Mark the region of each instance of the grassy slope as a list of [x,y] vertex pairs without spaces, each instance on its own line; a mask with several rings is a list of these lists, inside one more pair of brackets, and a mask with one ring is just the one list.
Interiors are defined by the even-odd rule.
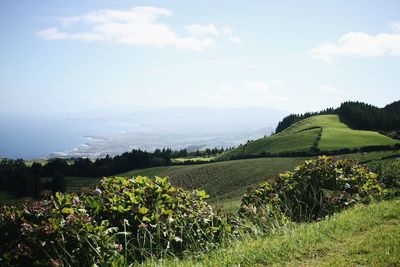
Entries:
[[400,199],[385,201],[367,206],[358,206],[331,217],[319,223],[302,224],[290,226],[267,237],[255,239],[249,238],[239,241],[235,241],[210,253],[193,258],[189,257],[182,260],[173,259],[155,263],[149,262],[147,266],[267,266],[392,266],[400,266]]
[[364,146],[377,145],[392,145],[400,142],[383,135],[376,132],[370,131],[353,130],[340,121],[337,115],[320,115],[318,119],[314,118],[317,124],[323,128],[322,137],[319,146],[320,150],[326,151],[343,148],[355,148]]
[[235,155],[244,154],[253,155],[257,155],[263,152],[275,153],[293,151],[308,151],[312,146],[319,131],[318,127],[322,127],[322,136],[318,148],[323,151],[327,151],[345,148],[354,148],[375,145],[392,145],[400,142],[373,131],[367,131],[353,130],[344,124],[340,122],[337,115],[320,115],[305,119],[291,126],[280,133],[272,136],[256,140],[238,148],[221,155],[219,159],[225,159]]

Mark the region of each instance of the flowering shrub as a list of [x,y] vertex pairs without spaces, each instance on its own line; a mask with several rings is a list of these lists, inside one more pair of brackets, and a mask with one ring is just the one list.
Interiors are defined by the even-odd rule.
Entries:
[[304,221],[316,220],[328,215],[346,208],[358,203],[367,203],[373,198],[379,196],[384,192],[377,178],[377,174],[370,172],[364,165],[360,165],[353,161],[347,160],[340,160],[330,157],[322,156],[315,160],[308,160],[303,164],[295,168],[293,172],[288,172],[281,174],[274,180],[270,182],[265,182],[249,193],[243,196],[241,207],[238,213],[243,217],[247,217],[256,224],[265,223],[265,228],[275,223],[285,223],[288,219],[299,222]]
[[135,178],[105,178],[99,186],[92,192],[79,195],[74,193],[68,194],[57,193],[51,200],[37,202],[30,206],[1,208],[0,217],[0,265],[27,266],[36,265],[40,266],[87,265],[98,264],[119,266],[129,262],[140,261],[149,256],[161,257],[171,253],[176,255],[188,251],[203,251],[211,249],[219,243],[225,235],[233,230],[223,217],[214,213],[213,209],[204,200],[208,197],[204,191],[187,191],[171,186],[166,178],[151,179],[139,176]]

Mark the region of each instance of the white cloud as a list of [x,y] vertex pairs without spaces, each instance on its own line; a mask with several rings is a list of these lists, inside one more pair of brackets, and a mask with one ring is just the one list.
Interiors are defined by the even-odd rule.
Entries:
[[58,28],[48,28],[37,33],[38,36],[46,40],[64,40],[69,38],[68,34],[61,32],[60,32]]
[[240,38],[234,35],[234,29],[230,27],[224,27],[223,29],[222,27],[222,32],[225,37],[227,37],[230,42],[238,44],[241,44],[242,42]]
[[[329,42],[322,44],[308,52],[314,57],[322,59],[328,62],[332,61],[336,57],[355,57],[362,58],[392,56],[400,56],[400,34],[394,33],[380,33],[374,36],[361,32],[349,32],[341,37],[335,42]],[[393,30],[400,28],[400,23],[395,22],[391,24]]]
[[160,17],[172,16],[172,11],[163,8],[151,7],[135,7],[127,10],[102,10],[90,12],[81,16],[66,18],[61,21],[61,26],[63,31],[56,27],[47,28],[41,31],[37,32],[38,36],[46,40],[63,40],[67,39],[85,41],[107,41],[121,44],[157,47],[166,47],[171,46],[180,49],[201,51],[214,45],[216,41],[204,35],[218,35],[219,31],[213,24],[203,25],[196,24],[185,26],[190,36],[180,36],[168,25],[159,21]]
[[232,35],[233,33],[233,29],[230,27],[224,27],[222,30],[222,32],[226,35]]
[[201,36],[210,34],[219,35],[219,31],[217,29],[213,24],[204,25],[196,24],[192,24],[194,25],[189,25],[185,26],[186,29],[191,35],[196,36]]

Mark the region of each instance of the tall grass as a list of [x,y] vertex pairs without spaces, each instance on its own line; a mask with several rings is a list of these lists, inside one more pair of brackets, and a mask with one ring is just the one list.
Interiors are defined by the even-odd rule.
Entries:
[[211,252],[200,256],[192,256],[182,259],[172,258],[159,261],[148,261],[143,266],[283,266],[396,266],[400,265],[400,199],[389,200],[369,205],[359,205],[328,218],[321,222],[297,224],[291,223],[267,236],[255,239],[250,236],[246,236],[241,240],[237,240],[230,243],[225,243],[222,247]]

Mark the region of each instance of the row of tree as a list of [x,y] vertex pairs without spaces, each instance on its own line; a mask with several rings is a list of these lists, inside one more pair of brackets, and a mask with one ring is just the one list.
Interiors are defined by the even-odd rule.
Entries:
[[[114,157],[107,156],[104,158],[100,158],[93,161],[87,158],[77,158],[72,160],[60,159],[53,159],[48,161],[45,165],[35,162],[30,166],[26,166],[25,162],[21,159],[15,160],[4,159],[0,161],[0,190],[5,190],[13,192],[20,196],[38,196],[42,190],[65,191],[65,185],[64,176],[97,177],[108,176],[128,171],[133,169],[146,168],[156,166],[171,165],[171,156],[173,153],[171,149],[157,149],[152,153],[139,150],[133,150]],[[40,177],[54,177],[51,181],[44,180]]]
[[[15,160],[4,159],[0,161],[0,190],[5,190],[13,192],[20,196],[39,196],[43,190],[62,191],[66,191],[66,185],[64,176],[91,177],[98,177],[109,176],[133,170],[159,166],[166,166],[172,164],[172,158],[195,156],[210,156],[220,154],[226,150],[222,148],[220,149],[216,148],[203,150],[191,151],[185,149],[177,151],[173,151],[169,148],[165,149],[157,149],[153,152],[148,152],[140,150],[133,150],[114,157],[107,156],[103,158],[99,158],[93,161],[87,158],[63,159],[58,158],[50,160],[45,165],[35,162],[30,166],[26,166],[25,162],[21,159]],[[51,181],[42,179],[41,177],[53,177]]]
[[397,101],[388,105],[383,108],[379,108],[375,106],[369,104],[358,102],[346,102],[341,104],[337,111],[342,122],[343,122],[350,126],[351,128],[365,130],[376,130],[389,131],[396,130],[400,129],[400,101]]
[[214,147],[216,148],[208,148],[204,150],[200,150],[198,149],[194,151],[190,151],[187,149],[182,149],[177,151],[173,151],[172,155],[172,158],[176,158],[193,157],[201,157],[214,156],[220,154],[221,154],[226,151],[234,149],[234,147],[228,148],[220,148]]
[[13,160],[4,159],[0,161],[0,190],[5,190],[14,192],[17,195],[22,197],[25,196],[39,197],[43,190],[49,190],[54,192],[59,191],[63,192],[66,190],[67,186],[64,176],[61,172],[55,172],[51,180],[42,180],[37,167],[27,167],[22,159]]

